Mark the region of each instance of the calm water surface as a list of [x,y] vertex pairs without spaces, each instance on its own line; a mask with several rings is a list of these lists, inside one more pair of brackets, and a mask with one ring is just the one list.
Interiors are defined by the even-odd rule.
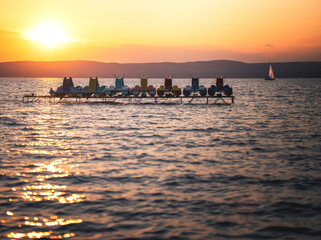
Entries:
[[[29,93],[47,93],[51,87],[55,88],[63,83],[61,79],[9,78],[0,78],[0,239],[24,238],[73,239],[277,239],[320,239],[321,231],[321,79],[279,79],[275,81],[265,81],[261,79],[226,79],[226,83],[233,87],[236,97],[234,105],[223,106],[199,104],[167,105],[148,105],[69,104],[53,104],[46,102],[22,103],[22,95]],[[174,84],[184,86],[190,83],[190,79],[174,79]],[[74,79],[75,85],[88,85],[88,79]],[[139,79],[124,79],[129,86],[137,84]],[[110,85],[113,79],[100,79],[101,85]],[[157,86],[162,83],[162,79],[151,79],[150,83]],[[202,78],[200,82],[208,86],[214,80]]]

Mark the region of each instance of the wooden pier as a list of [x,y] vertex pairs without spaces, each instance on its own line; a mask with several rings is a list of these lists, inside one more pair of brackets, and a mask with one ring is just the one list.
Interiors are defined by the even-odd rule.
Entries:
[[189,97],[181,96],[177,97],[169,96],[162,96],[164,97],[156,96],[152,97],[148,96],[144,97],[126,96],[97,96],[93,95],[88,97],[68,95],[62,97],[47,95],[37,95],[31,94],[29,95],[23,95],[22,101],[25,103],[43,101],[47,101],[54,104],[61,103],[98,103],[121,104],[191,104],[196,99],[204,99],[207,105],[211,104],[218,105],[229,105],[234,103],[234,96],[223,96],[225,95],[207,96],[204,97],[200,96],[187,96]]

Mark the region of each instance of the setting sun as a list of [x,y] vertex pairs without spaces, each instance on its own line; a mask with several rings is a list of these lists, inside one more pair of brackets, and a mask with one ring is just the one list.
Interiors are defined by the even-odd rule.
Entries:
[[70,42],[70,38],[69,38],[61,27],[53,23],[45,23],[43,24],[38,26],[34,29],[26,33],[28,38],[30,39],[41,43],[48,47],[52,47],[62,43]]

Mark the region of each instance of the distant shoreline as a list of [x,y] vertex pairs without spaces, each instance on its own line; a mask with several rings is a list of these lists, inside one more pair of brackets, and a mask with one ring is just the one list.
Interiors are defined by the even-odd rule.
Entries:
[[[27,76],[29,77],[23,76],[14,76],[16,77],[8,76],[0,76],[0,80],[2,78],[6,78],[11,79],[9,78],[16,79],[22,78],[31,79],[37,78],[56,79],[61,79],[65,77],[55,77],[39,76],[35,77]],[[223,79],[236,79],[253,80],[257,79],[260,80],[264,80],[264,77],[226,77]],[[283,77],[281,78],[277,78],[274,80],[291,79],[320,79],[321,81],[321,77]],[[88,78],[89,79],[91,77],[84,77],[70,76],[74,79],[82,79],[82,78],[86,79]],[[173,77],[173,79],[191,79],[191,77]],[[116,77],[112,76],[114,77],[97,77],[100,79],[113,79]],[[200,79],[216,79],[216,75],[215,77],[200,77]],[[126,77],[125,75],[124,79],[141,79],[138,77]],[[148,77],[148,79],[162,79],[165,77]],[[91,78],[93,76],[92,74]]]
[[[96,76],[102,78],[111,78],[115,75],[119,76],[123,75],[128,78],[138,78],[140,75],[152,78],[160,78],[171,75],[175,78],[189,78],[193,75],[197,75],[201,78],[212,78],[222,75],[227,78],[263,78],[267,76],[269,63],[248,63],[226,60],[216,60],[214,61],[201,61],[178,63],[173,62],[151,63],[108,63],[89,61],[30,61],[4,62],[0,63],[0,77],[39,77],[58,78],[62,77],[87,78],[91,76]],[[321,62],[311,62],[286,62],[272,63],[276,78],[321,78]]]

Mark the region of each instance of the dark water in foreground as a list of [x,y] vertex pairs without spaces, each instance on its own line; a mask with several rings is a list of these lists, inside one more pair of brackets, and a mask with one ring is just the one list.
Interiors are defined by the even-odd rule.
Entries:
[[[67,105],[44,103],[22,103],[21,96],[29,92],[44,93],[62,83],[61,79],[12,79],[0,78],[0,239],[43,237],[53,239],[252,239],[320,239],[321,233],[321,79],[279,79],[275,81],[265,81],[261,79],[226,79],[233,88],[236,96],[235,104],[227,106],[197,104],[191,105],[130,105],[78,104]],[[75,83],[84,86],[89,83],[87,79],[74,79]],[[173,80],[181,86],[190,83],[188,79]],[[110,85],[112,79],[101,80],[102,85]],[[152,79],[151,84],[160,85],[162,80]],[[126,80],[129,86],[136,84],[138,80]],[[211,83],[210,79],[200,80],[207,85]]]

